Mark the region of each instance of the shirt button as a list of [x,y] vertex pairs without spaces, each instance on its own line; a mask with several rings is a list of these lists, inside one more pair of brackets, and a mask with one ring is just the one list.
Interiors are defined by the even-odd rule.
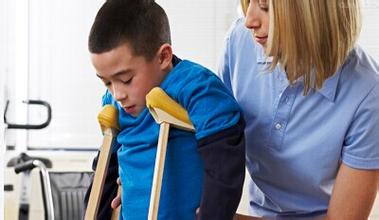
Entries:
[[287,95],[284,99],[284,103],[286,103],[287,104],[289,100],[289,97]]
[[276,129],[278,130],[282,128],[282,124],[278,123],[276,123],[275,126]]

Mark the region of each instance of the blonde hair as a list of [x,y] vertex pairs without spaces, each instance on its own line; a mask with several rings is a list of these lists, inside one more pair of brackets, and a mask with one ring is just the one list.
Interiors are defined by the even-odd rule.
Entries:
[[244,14],[246,16],[247,9],[249,5],[250,0],[240,0],[241,7]]
[[[307,94],[310,88],[315,88],[320,89],[326,79],[335,74],[337,70],[345,61],[349,53],[353,48],[359,35],[361,28],[361,24],[359,0],[270,0],[269,11],[270,22],[269,26],[269,36],[266,53],[274,58],[271,67],[272,69],[279,63],[285,68],[289,82],[292,84],[303,75],[304,79],[304,94]],[[247,0],[241,0],[242,5],[245,15],[249,1]]]

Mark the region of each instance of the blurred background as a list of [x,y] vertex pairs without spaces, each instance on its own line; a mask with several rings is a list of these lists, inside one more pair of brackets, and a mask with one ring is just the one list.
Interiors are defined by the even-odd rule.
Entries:
[[[91,65],[87,48],[87,37],[96,12],[105,0],[0,0],[0,108],[4,113],[4,118],[7,123],[1,122],[0,128],[0,183],[4,184],[4,191],[0,190],[0,219],[13,220],[18,219],[20,204],[29,203],[29,219],[43,219],[43,206],[40,180],[35,170],[29,175],[15,175],[14,164],[22,160],[21,152],[29,156],[48,158],[52,164],[49,170],[57,172],[75,171],[79,172],[90,171],[92,160],[102,141],[102,137],[96,117],[101,108],[101,97],[105,90],[103,84],[94,76],[95,71]],[[238,0],[156,0],[166,11],[170,20],[174,53],[182,58],[194,60],[215,71],[223,45],[225,35],[233,21],[241,15]],[[379,0],[362,0],[363,27],[359,43],[379,62],[379,24]],[[49,120],[49,111],[47,106],[51,107],[51,119],[47,128],[33,129]],[[379,219],[379,206],[372,212],[372,219]],[[36,100],[36,103],[24,103],[25,100]],[[240,206],[240,212],[245,213],[245,206]],[[27,202],[23,202],[23,193],[26,193]],[[27,196],[32,190],[33,196]],[[29,184],[25,185],[26,180]]]

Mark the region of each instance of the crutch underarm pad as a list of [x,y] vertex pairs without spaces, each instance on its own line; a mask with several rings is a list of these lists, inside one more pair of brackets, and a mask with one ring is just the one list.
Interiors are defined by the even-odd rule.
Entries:
[[118,112],[116,108],[112,105],[105,105],[102,110],[98,115],[98,120],[101,127],[102,132],[103,131],[107,128],[113,128],[119,130],[118,119]]
[[161,88],[157,87],[154,87],[146,96],[146,103],[148,108],[158,108],[166,112],[181,121],[191,124],[187,111],[164,92]]

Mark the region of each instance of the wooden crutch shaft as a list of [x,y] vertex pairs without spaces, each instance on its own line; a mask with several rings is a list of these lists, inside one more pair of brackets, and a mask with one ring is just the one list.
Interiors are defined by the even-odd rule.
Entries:
[[188,113],[184,108],[169,96],[159,87],[155,87],[147,94],[146,99],[146,103],[149,110],[156,123],[160,124],[160,130],[157,151],[153,180],[149,209],[148,220],[157,220],[158,213],[161,188],[162,184],[162,180],[164,169],[165,158],[168,139],[169,130],[170,126],[192,132],[196,131],[189,118]]
[[148,216],[148,220],[157,220],[158,213],[159,207],[160,196],[162,183],[163,173],[164,169],[167,146],[169,132],[170,124],[164,122],[160,124],[160,130],[158,143],[155,163],[153,181],[151,194],[150,199],[149,211]]
[[106,176],[107,176],[108,167],[111,155],[112,145],[113,139],[116,133],[115,129],[110,128],[106,128],[103,133],[104,134],[102,147],[101,148],[94,177],[91,192],[89,198],[86,212],[85,216],[85,220],[96,220],[97,215],[100,203]]

